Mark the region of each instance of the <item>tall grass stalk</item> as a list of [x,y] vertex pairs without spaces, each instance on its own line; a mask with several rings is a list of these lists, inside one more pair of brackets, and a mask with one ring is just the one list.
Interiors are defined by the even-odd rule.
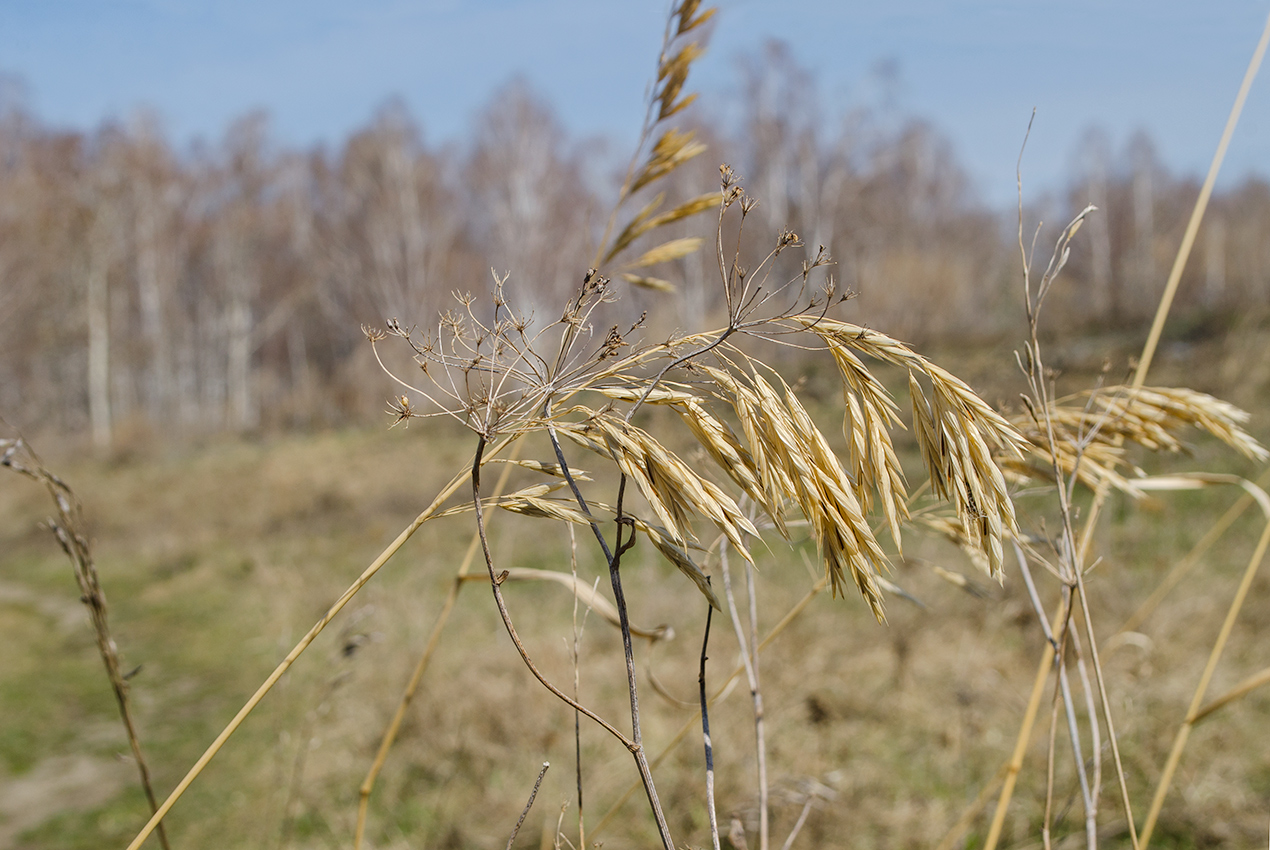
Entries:
[[[1196,201],[1157,310],[1134,376],[1133,387],[1138,390],[1143,387],[1178,286],[1228,147],[1253,81],[1256,76],[1270,40],[1270,16],[1248,65],[1200,193]],[[1049,676],[1054,656],[1048,651],[1042,655],[1022,723],[1019,730],[1013,755],[1008,763],[1005,782],[985,845],[985,850],[995,850],[1018,773],[1030,738],[1042,689]],[[1111,481],[1103,479],[1096,488],[1093,501],[1086,513],[1078,547],[1073,555],[1077,564],[1085,563],[1102,507],[1111,489]],[[1139,843],[1134,835],[1135,848]]]

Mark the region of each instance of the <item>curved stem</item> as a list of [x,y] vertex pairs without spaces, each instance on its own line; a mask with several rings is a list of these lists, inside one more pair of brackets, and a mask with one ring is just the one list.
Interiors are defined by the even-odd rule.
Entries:
[[706,766],[706,779],[707,809],[713,850],[720,850],[720,842],[714,792],[714,772],[713,749],[710,733],[706,684],[706,673],[707,651],[712,620],[713,606],[707,604],[707,616],[700,658],[699,677],[699,693]]
[[[628,738],[611,724],[566,694],[544,677],[529,656],[514,627],[501,591],[501,584],[507,573],[496,575],[486,535],[480,491],[480,467],[486,439],[483,433],[479,438],[471,474],[473,498],[482,550],[488,569],[493,593],[504,624],[523,661],[540,683],[561,700],[599,724],[622,742],[634,757],[654,814],[665,850],[675,850],[655,788],[641,741],[632,647],[625,601],[617,571],[621,555],[625,550],[619,535],[616,555],[610,555],[608,547],[595,523],[591,524],[609,561],[610,572],[619,613],[628,670],[628,680],[633,716],[633,737]],[[553,429],[551,435],[564,474],[584,510],[589,511],[565,462]],[[619,494],[619,516],[620,520],[621,499]]]

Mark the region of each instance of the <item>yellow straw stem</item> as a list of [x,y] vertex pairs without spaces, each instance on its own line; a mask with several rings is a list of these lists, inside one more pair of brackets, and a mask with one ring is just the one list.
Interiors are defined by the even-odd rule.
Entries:
[[1177,734],[1173,747],[1158,785],[1142,831],[1141,848],[1146,850],[1190,731],[1201,715],[1201,705],[1235,621],[1270,542],[1270,522],[1268,522],[1247,566],[1242,580],[1233,600],[1195,692],[1185,719]]
[[1261,38],[1247,69],[1204,183],[1194,208],[1160,302],[1134,378],[1133,387],[1137,390],[1143,386],[1184,268],[1188,259],[1223,160],[1247,97],[1270,41],[1270,16],[1268,16]]
[[[207,749],[129,845],[127,850],[138,850],[174,805],[251,712],[295,661],[343,608],[399,549],[470,476],[470,471],[466,470],[453,478],[426,509],[393,541],[339,598],[281,662]],[[493,456],[520,435],[510,435],[487,454]]]

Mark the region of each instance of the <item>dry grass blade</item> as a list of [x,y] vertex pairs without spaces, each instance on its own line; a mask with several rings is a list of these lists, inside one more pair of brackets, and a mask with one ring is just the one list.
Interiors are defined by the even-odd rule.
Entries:
[[[494,458],[489,461],[490,464],[506,464],[563,479],[563,473],[558,463],[518,458]],[[571,467],[569,471],[573,478],[580,481],[591,481],[588,471]]]
[[1247,678],[1226,693],[1210,702],[1194,714],[1193,722],[1197,724],[1226,705],[1238,700],[1252,691],[1270,683],[1270,666]]

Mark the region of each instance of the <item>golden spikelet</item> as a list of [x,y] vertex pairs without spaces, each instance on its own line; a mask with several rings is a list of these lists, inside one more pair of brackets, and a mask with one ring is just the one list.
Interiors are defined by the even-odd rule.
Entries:
[[[852,424],[847,443],[857,452],[864,443],[869,446],[868,462],[862,463],[856,454],[857,468],[880,488],[884,510],[891,506],[887,519],[894,535],[898,529],[903,478],[886,451],[891,441],[885,434],[896,413],[884,390],[863,376],[867,373],[854,351],[908,369],[915,433],[935,492],[953,503],[969,539],[986,553],[992,576],[1002,581],[1004,560],[1003,535],[1016,529],[1015,512],[1004,477],[994,457],[994,450],[1013,458],[1021,457],[1027,441],[1009,422],[983,401],[963,381],[892,338],[861,326],[815,316],[796,316],[792,321],[820,337],[835,357],[844,381],[844,392],[859,396],[858,410],[859,424]],[[928,399],[917,378],[924,375],[932,390]],[[863,438],[872,430],[879,436]],[[848,402],[848,416],[854,411]]]
[[1208,433],[1250,459],[1264,462],[1270,454],[1242,427],[1250,417],[1245,411],[1209,395],[1184,388],[1134,388],[1117,386],[1082,393],[1053,402],[1046,414],[1054,439],[1054,452],[1050,450],[1049,432],[1039,413],[1029,409],[1016,416],[1014,420],[1029,441],[1032,463],[1008,458],[1003,463],[1007,470],[1022,477],[1038,476],[1052,480],[1056,454],[1058,470],[1065,476],[1075,475],[1082,484],[1093,489],[1103,482],[1135,498],[1144,495],[1133,479],[1120,471],[1123,467],[1139,478],[1143,473],[1128,463],[1122,443],[1133,442],[1151,451],[1177,453],[1185,450],[1178,433],[1188,426]]
[[746,537],[758,537],[757,529],[728,494],[716,485],[696,473],[692,468],[645,431],[603,411],[592,414],[584,424],[571,426],[568,430],[580,429],[584,434],[594,434],[593,443],[603,449],[636,486],[667,531],[672,542],[683,545],[691,536],[690,518],[699,515],[711,521],[746,559],[752,561]]
[[623,273],[619,276],[627,282],[638,287],[665,293],[672,293],[677,290],[676,286],[670,281],[660,278],[646,276],[642,276],[629,273]]
[[671,240],[650,249],[629,264],[634,268],[641,268],[681,258],[695,252],[699,248],[703,241],[701,237],[685,237]]
[[631,194],[674,170],[684,163],[705,152],[707,145],[695,140],[695,131],[682,131],[672,128],[663,132],[654,145],[649,157],[633,179],[629,190]]

